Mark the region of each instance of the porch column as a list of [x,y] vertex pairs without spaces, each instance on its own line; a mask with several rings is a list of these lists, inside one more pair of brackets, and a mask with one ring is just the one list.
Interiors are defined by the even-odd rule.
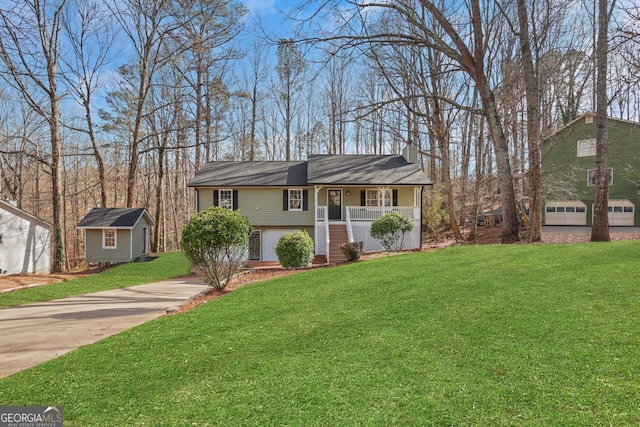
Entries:
[[318,210],[318,194],[320,190],[323,187],[314,186],[314,211],[315,209],[314,216],[314,242],[316,247],[316,251],[314,252],[317,252],[318,232],[318,214],[317,216]]
[[383,215],[386,214],[386,190],[390,188],[386,187],[378,187],[378,191],[381,191],[381,195],[382,213]]

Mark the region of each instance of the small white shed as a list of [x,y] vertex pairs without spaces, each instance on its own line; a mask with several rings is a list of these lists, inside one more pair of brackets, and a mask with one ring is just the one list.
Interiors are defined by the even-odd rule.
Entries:
[[26,273],[49,274],[51,269],[51,225],[20,209],[12,202],[0,200],[0,274],[15,274]]

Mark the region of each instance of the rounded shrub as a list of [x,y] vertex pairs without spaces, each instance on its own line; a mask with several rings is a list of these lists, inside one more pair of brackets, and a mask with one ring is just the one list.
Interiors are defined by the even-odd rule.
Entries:
[[239,212],[220,207],[211,207],[205,211],[195,214],[183,230],[181,244],[182,249],[194,266],[200,269],[205,275],[205,281],[215,288],[220,289],[224,288],[232,277],[238,270],[242,259],[245,255],[248,247],[249,237],[252,231],[252,227],[248,219],[242,216]]
[[299,267],[305,267],[311,264],[314,258],[314,244],[313,240],[307,232],[303,230],[298,230],[285,235],[280,238],[275,248],[276,254],[280,263],[284,268]]
[[414,227],[412,222],[406,217],[396,212],[390,212],[373,221],[370,232],[371,236],[381,241],[382,244],[387,251],[400,251],[403,247],[406,234],[412,231]]

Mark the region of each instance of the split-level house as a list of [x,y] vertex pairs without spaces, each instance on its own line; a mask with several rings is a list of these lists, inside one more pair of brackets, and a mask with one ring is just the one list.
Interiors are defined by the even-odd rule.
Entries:
[[399,212],[414,223],[414,231],[407,239],[405,249],[416,249],[421,247],[422,194],[424,186],[432,184],[419,165],[418,147],[408,145],[401,155],[310,155],[306,161],[215,161],[205,164],[188,184],[196,190],[196,212],[204,211],[212,206],[221,206],[238,211],[250,221],[254,229],[249,246],[248,261],[278,261],[274,249],[280,237],[295,230],[306,230],[314,239],[316,256],[324,256],[327,263],[339,262],[344,259],[338,244],[350,241],[362,241],[366,250],[382,250],[381,243],[369,235],[372,221],[391,211]]
[[[543,192],[543,224],[548,225],[570,225],[591,226],[593,222],[593,206],[595,198],[596,144],[596,122],[594,113],[587,113],[577,118],[555,133],[544,140],[542,152]],[[640,226],[640,123],[609,117],[607,130],[608,134],[609,220],[610,226]]]

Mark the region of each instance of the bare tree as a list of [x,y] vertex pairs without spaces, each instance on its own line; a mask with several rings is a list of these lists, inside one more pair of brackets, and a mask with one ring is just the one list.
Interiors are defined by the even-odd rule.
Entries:
[[86,128],[74,129],[88,135],[91,143],[92,151],[97,167],[100,192],[100,206],[107,207],[107,179],[104,159],[97,139],[95,122],[93,112],[93,97],[100,84],[99,79],[100,74],[110,62],[115,35],[109,14],[93,0],[75,0],[66,11],[63,22],[66,37],[73,51],[73,55],[64,60],[69,71],[64,78],[85,111]]
[[276,71],[278,76],[278,83],[276,89],[278,97],[281,102],[281,112],[285,129],[285,158],[287,161],[291,160],[291,151],[292,139],[291,130],[294,117],[296,113],[296,102],[298,98],[296,95],[302,87],[304,73],[307,68],[307,64],[300,50],[292,39],[280,39],[278,43],[277,51],[278,63],[276,67]]
[[[52,193],[52,222],[54,233],[53,269],[57,272],[64,270],[66,254],[62,220],[63,216],[62,167],[61,163],[63,147],[60,128],[60,101],[66,94],[60,93],[58,88],[61,47],[60,41],[63,10],[66,1],[31,0],[33,1],[12,1],[9,8],[0,10],[0,55],[7,71],[1,75],[8,84],[18,91],[31,108],[47,121],[50,135],[50,157],[48,163],[50,170]],[[46,101],[43,105],[34,93],[41,93]]]
[[129,159],[127,176],[126,199],[126,207],[132,207],[136,202],[135,195],[140,146],[144,136],[142,130],[146,104],[155,73],[162,67],[168,63],[177,52],[166,48],[166,43],[184,23],[180,15],[184,12],[177,10],[169,0],[115,0],[110,6],[113,15],[130,42],[134,53],[133,64],[130,68],[134,82],[137,86],[134,100],[133,121],[129,144]]
[[[456,63],[458,67],[472,79],[477,89],[487,124],[488,133],[493,144],[503,216],[502,235],[502,243],[513,243],[519,240],[518,226],[513,178],[509,155],[509,145],[505,135],[488,65],[490,53],[491,25],[497,19],[495,10],[488,5],[482,6],[480,0],[472,0],[462,3],[437,2],[425,0],[400,0],[389,3],[383,2],[369,2],[359,3],[357,8],[352,11],[353,16],[342,29],[348,28],[349,34],[338,34],[313,38],[314,41],[334,40],[340,43],[339,49],[350,48],[364,43],[383,45],[397,44],[429,47],[442,53]],[[411,24],[410,31],[387,33],[367,24],[371,10],[386,10],[399,16],[402,20]],[[441,34],[434,31],[426,17],[431,17],[442,30]],[[469,20],[459,19],[466,14]],[[349,16],[346,12],[339,16]],[[342,4],[336,6],[344,8]]]

